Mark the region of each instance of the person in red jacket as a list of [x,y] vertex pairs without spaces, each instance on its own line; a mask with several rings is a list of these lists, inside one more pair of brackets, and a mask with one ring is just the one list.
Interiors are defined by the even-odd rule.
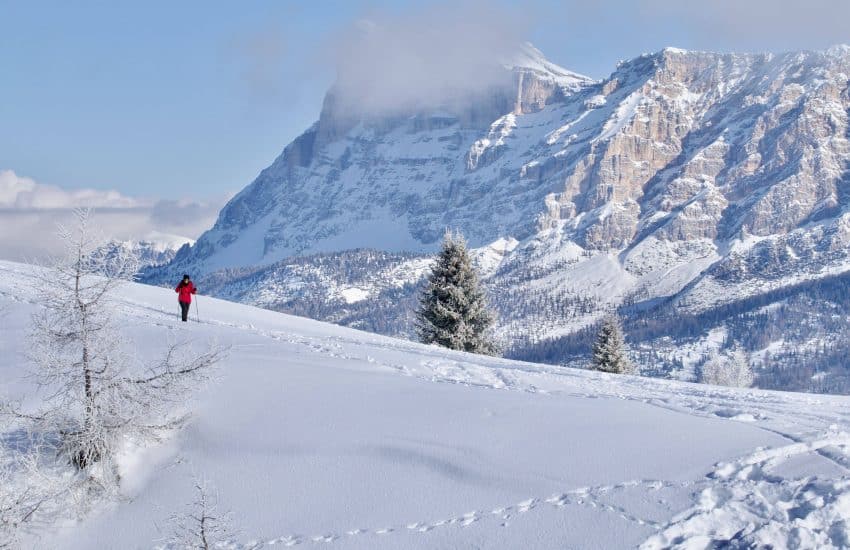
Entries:
[[181,309],[182,317],[182,321],[185,322],[188,320],[188,315],[192,299],[192,295],[196,293],[196,288],[190,279],[189,274],[184,274],[182,281],[177,286],[174,291],[178,293],[178,301]]

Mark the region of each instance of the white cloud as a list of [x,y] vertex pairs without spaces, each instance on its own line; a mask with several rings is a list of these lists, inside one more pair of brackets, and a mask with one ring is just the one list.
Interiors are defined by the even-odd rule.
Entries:
[[479,1],[462,1],[429,6],[394,15],[381,14],[360,19],[342,33],[330,44],[337,69],[336,91],[344,109],[383,113],[422,105],[435,106],[471,92],[484,90],[490,85],[503,83],[507,76],[500,63],[515,56],[522,41],[528,21],[516,10],[510,12],[493,4]]
[[193,239],[212,226],[220,209],[229,197],[223,196],[205,201],[183,200],[160,200],[127,196],[115,190],[78,189],[72,190],[39,183],[30,178],[19,176],[10,170],[0,170],[0,258],[22,261],[33,260],[58,251],[57,225],[71,223],[73,209],[83,207],[94,208],[94,221],[107,237],[119,239],[143,239],[158,234],[176,235]]
[[33,179],[19,176],[12,170],[1,170],[0,175],[0,208],[29,209],[70,209],[80,207],[103,208],[133,208],[149,206],[146,201],[125,196],[115,190],[108,190],[104,191],[92,189],[66,190],[56,186],[37,183]]

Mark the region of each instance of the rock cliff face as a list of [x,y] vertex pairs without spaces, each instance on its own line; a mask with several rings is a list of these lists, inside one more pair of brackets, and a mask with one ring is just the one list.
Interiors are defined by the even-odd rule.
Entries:
[[[606,308],[663,302],[696,315],[742,299],[850,270],[850,47],[840,46],[821,52],[738,55],[668,50],[622,62],[605,81],[593,81],[551,64],[529,46],[506,69],[504,82],[436,107],[382,116],[345,110],[336,90],[329,91],[319,121],[286,148],[279,158],[222,210],[219,220],[192,248],[183,250],[169,267],[150,274],[152,280],[171,271],[210,273],[225,268],[272,268],[285,258],[366,248],[389,252],[433,253],[445,227],[461,229],[486,260],[487,279],[502,306],[502,334],[508,341],[538,342],[572,333],[593,322]],[[584,303],[578,315],[564,304]],[[342,274],[331,285],[348,285]]]
[[538,203],[520,204],[516,195],[517,174],[492,153],[506,144],[498,136],[512,137],[514,119],[542,113],[593,82],[545,61],[539,53],[529,47],[505,72],[504,81],[470,96],[453,98],[438,106],[411,113],[362,114],[342,108],[351,102],[341,99],[334,88],[327,94],[319,121],[288,146],[276,161],[224,208],[216,225],[178,262],[205,270],[269,263],[292,255],[360,247],[394,250],[430,251],[447,225],[464,229],[478,245],[489,242],[493,233],[522,226],[527,234],[533,230],[535,213],[542,203],[541,190],[525,190],[521,193],[535,195]]

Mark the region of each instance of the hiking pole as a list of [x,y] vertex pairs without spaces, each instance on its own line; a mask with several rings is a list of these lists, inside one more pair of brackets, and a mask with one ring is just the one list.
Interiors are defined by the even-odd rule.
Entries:
[[199,324],[200,322],[198,308],[198,300],[197,296],[196,296],[194,301],[196,310],[196,320]]

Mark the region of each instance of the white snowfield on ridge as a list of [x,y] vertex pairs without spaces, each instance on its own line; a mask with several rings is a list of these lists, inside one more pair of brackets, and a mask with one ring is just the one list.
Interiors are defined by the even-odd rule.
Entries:
[[[102,504],[80,523],[58,526],[27,538],[27,547],[70,549],[164,548],[173,515],[183,513],[195,499],[194,482],[201,476],[214,488],[221,510],[230,510],[234,537],[221,548],[319,547],[337,549],[478,548],[708,548],[713,547],[850,548],[850,398],[715,387],[530,364],[458,353],[199,296],[200,322],[179,323],[174,291],[127,283],[113,305],[126,337],[145,353],[161,352],[169,340],[191,337],[197,343],[213,339],[232,347],[214,382],[198,390],[188,425],[163,443],[121,461],[123,499]],[[39,292],[27,265],[0,261],[0,394],[15,395],[27,391],[24,354],[30,315],[38,308]]]

